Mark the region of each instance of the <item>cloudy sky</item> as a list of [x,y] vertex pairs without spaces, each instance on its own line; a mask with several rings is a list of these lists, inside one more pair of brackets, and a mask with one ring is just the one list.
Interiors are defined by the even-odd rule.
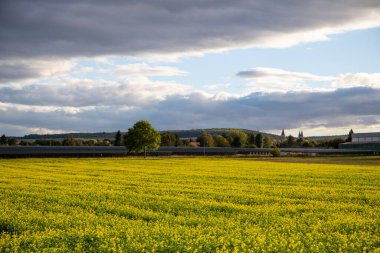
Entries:
[[322,135],[345,134],[352,128],[355,132],[380,131],[380,2],[376,0],[288,0],[284,1],[270,0],[191,0],[187,1],[169,0],[112,0],[108,1],[2,0],[0,4],[0,134],[15,135],[34,133],[87,132],[127,130],[136,120],[147,119],[159,130],[223,127],[254,129],[279,134],[282,129],[294,134],[303,129],[305,135]]

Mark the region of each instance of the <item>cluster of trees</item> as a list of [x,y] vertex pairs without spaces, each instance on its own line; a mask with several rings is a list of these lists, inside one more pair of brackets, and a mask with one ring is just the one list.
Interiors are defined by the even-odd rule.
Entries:
[[14,138],[11,138],[7,137],[3,134],[0,138],[0,145],[16,145],[18,144],[18,140]]
[[114,144],[112,140],[106,139],[101,140],[93,139],[80,139],[69,137],[62,140],[50,139],[39,139],[31,141],[19,140],[15,138],[5,137],[7,136],[3,135],[0,138],[0,145],[6,145],[13,146],[11,145],[33,146],[111,146]]
[[338,148],[340,143],[351,142],[352,140],[353,130],[351,129],[349,133],[347,138],[342,138],[326,139],[316,140],[305,138],[302,137],[304,136],[298,136],[300,137],[296,138],[291,135],[290,135],[284,140],[277,142],[276,145],[278,147],[282,147],[303,148]]
[[197,142],[199,142],[201,147],[240,147],[265,148],[269,148],[274,147],[274,142],[272,138],[267,135],[263,135],[260,133],[257,134],[249,133],[248,134],[243,131],[239,130],[232,130],[227,133],[220,135],[213,135],[206,133],[203,134],[197,138]]
[[[59,146],[121,146],[125,145],[130,152],[146,152],[146,150],[152,150],[156,149],[160,146],[190,146],[192,139],[180,139],[174,132],[166,132],[160,133],[154,129],[148,121],[143,120],[135,123],[133,127],[128,129],[128,132],[123,135],[120,131],[117,132],[114,140],[106,139],[99,140],[97,139],[82,139],[67,137],[61,141],[57,140],[42,139],[31,141],[18,140],[14,138],[7,137],[3,134],[0,138],[0,145],[20,145]],[[305,139],[302,134],[297,138],[290,135],[285,139],[273,139],[268,135],[249,133],[239,130],[232,130],[220,135],[213,135],[206,132],[198,136],[196,140],[201,147],[241,147],[264,148],[289,147],[312,148],[338,148],[339,144],[352,140],[353,130],[350,131],[347,139],[340,138],[321,140]]]
[[291,148],[338,148],[339,144],[342,143],[346,142],[346,140],[342,138],[329,139],[315,140],[305,138],[299,139],[301,138],[296,138],[291,135],[289,135],[286,140],[285,140],[278,142],[276,146],[286,148],[286,147]]

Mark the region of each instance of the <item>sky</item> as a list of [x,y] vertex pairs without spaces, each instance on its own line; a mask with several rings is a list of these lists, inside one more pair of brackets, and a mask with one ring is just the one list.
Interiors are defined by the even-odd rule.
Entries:
[[148,119],[157,130],[171,130],[209,128],[243,128],[279,134],[285,128],[285,133],[295,135],[302,130],[305,136],[347,134],[351,128],[356,132],[380,132],[380,2],[376,0],[288,0],[284,1],[266,0],[229,1],[225,0],[193,0],[185,1],[163,0],[58,1],[54,0],[1,0],[0,5],[0,134],[19,136],[34,133],[40,134],[78,132],[127,131],[137,120]]

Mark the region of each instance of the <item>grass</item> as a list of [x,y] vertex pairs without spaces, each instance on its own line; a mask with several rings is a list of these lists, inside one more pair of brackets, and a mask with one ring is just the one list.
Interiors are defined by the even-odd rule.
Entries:
[[[329,157],[326,165],[321,158],[310,158],[252,159],[211,158],[117,159],[34,159],[0,160],[0,252],[148,252],[302,252],[380,252],[380,164],[378,158],[339,158]],[[315,162],[311,164],[301,163],[304,161]]]

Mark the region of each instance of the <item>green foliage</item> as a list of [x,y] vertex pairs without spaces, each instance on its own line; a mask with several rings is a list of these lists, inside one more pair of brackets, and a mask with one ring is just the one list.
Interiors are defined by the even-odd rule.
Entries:
[[348,137],[346,141],[348,142],[352,142],[352,137],[354,133],[352,129],[349,131]]
[[133,127],[129,128],[126,139],[125,144],[129,152],[136,152],[138,153],[143,152],[146,157],[146,150],[155,150],[160,147],[161,139],[160,133],[154,129],[148,121],[144,120],[135,123]]
[[7,144],[11,146],[16,145],[17,145],[18,142],[17,139],[13,138],[7,138]]
[[176,135],[176,134],[169,132],[163,132],[165,133],[161,133],[161,146],[180,146],[179,140]]
[[218,135],[213,137],[214,139],[214,145],[217,147],[229,147],[230,145],[230,144],[226,138],[220,135]]
[[61,142],[57,140],[53,140],[44,139],[40,140],[35,140],[34,143],[28,143],[31,145],[48,146],[58,146],[62,145],[62,142]]
[[270,137],[266,135],[264,138],[263,142],[263,146],[264,148],[268,148],[272,147],[273,143],[273,141]]
[[258,148],[262,148],[263,146],[263,137],[261,133],[260,133],[258,134],[257,134],[255,139],[256,145]]
[[62,145],[65,146],[77,146],[77,142],[76,139],[75,139],[71,137],[67,137],[69,138],[65,138],[62,142]]
[[290,147],[295,147],[297,144],[297,142],[296,138],[291,135],[289,135],[287,139],[287,146]]
[[242,147],[246,145],[247,143],[247,134],[244,132],[240,130],[231,130],[229,133],[229,134],[233,139],[231,146],[238,147]]
[[249,133],[248,136],[247,141],[250,146],[255,145],[256,145],[255,139],[255,135],[253,133]]
[[7,144],[7,139],[4,133],[0,138],[0,145],[4,145]]
[[201,147],[210,147],[214,146],[214,140],[212,135],[208,134],[203,134],[197,138],[197,142],[199,142]]
[[280,149],[278,148],[274,148],[271,152],[272,156],[275,157],[280,157],[281,153]]
[[114,145],[117,146],[122,146],[123,144],[122,134],[121,134],[120,130],[116,133],[115,138]]
[[[203,158],[135,159],[38,159],[0,160],[0,252],[197,252],[377,252],[379,247],[380,173],[379,158],[372,157],[373,165],[339,165],[343,158],[307,159],[308,164],[294,162],[302,158],[293,159],[280,157],[274,163],[272,158],[264,158],[270,162],[253,159]],[[360,157],[356,160],[349,158],[350,162],[361,162],[367,158]],[[315,164],[328,160],[334,164]],[[279,162],[284,159],[291,163]]]

